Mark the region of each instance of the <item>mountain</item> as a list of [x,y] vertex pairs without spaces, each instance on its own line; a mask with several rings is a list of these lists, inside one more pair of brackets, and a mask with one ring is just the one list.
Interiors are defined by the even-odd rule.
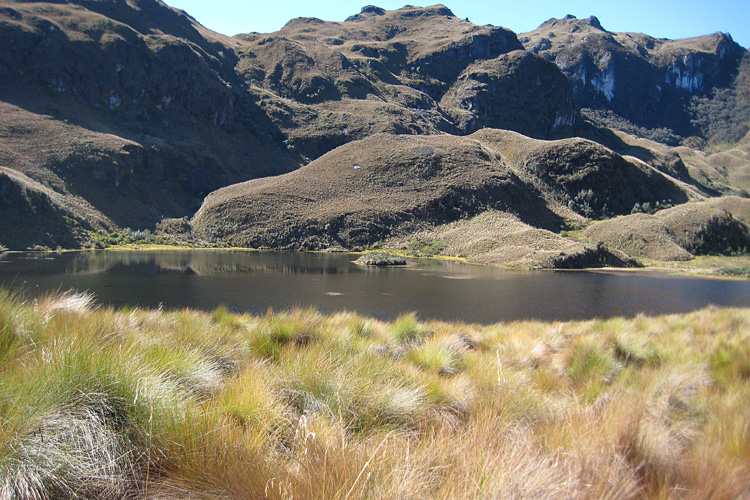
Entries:
[[606,30],[595,16],[582,20],[570,15],[562,19],[550,19],[535,30],[518,36],[528,51],[555,63],[571,83],[577,104],[582,108],[609,111],[639,126],[649,128],[666,128],[683,137],[694,135],[698,132],[692,124],[689,104],[692,97],[709,95],[713,89],[728,87],[734,80],[741,60],[747,51],[733,41],[730,35],[721,33],[679,40],[661,39],[638,33],[614,33]]
[[[378,244],[398,248],[434,240],[444,253],[467,256],[474,261],[526,267],[558,267],[631,262],[613,246],[564,239],[560,229],[630,213],[636,205],[679,204],[724,194],[743,194],[750,170],[741,114],[719,133],[715,117],[728,107],[743,110],[747,52],[723,34],[677,41],[606,32],[595,18],[552,20],[520,38],[506,28],[474,25],[441,5],[385,10],[370,5],[341,23],[298,17],[273,34],[247,33],[230,38],[208,31],[187,14],[155,0],[77,0],[48,2],[0,0],[0,246],[12,248],[92,245],[98,234],[132,228],[159,230],[162,234],[207,244],[235,244],[291,248],[365,247]],[[733,137],[732,143],[718,151],[710,150],[718,137]]]
[[255,177],[293,170],[300,164],[286,149],[281,134],[248,96],[245,85],[234,69],[238,59],[228,47],[232,42],[199,26],[192,18],[155,0],[83,0],[74,2],[0,2],[0,158],[1,242],[11,248],[24,248],[35,244],[71,247],[87,239],[88,231],[152,227],[165,216],[184,216],[197,209],[206,193],[225,185]]
[[290,144],[307,158],[313,159],[342,144],[380,132],[402,134],[469,133],[483,127],[507,128],[536,137],[545,137],[573,124],[577,113],[570,85],[553,64],[525,51],[514,33],[504,28],[474,25],[453,15],[448,8],[438,5],[426,8],[410,7],[389,11],[370,6],[343,22],[328,22],[312,18],[293,19],[277,33],[240,35],[238,70],[256,93],[258,104],[287,136]]

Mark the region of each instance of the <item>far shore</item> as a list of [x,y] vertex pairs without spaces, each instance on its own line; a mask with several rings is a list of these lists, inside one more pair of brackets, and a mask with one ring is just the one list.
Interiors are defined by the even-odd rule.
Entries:
[[[700,256],[688,261],[661,261],[641,259],[642,267],[600,267],[565,269],[505,268],[510,271],[572,271],[641,273],[645,272],[681,276],[729,280],[742,280],[750,278],[750,255],[730,256],[710,255],[712,256]],[[4,253],[24,253],[28,252],[49,253],[62,253],[96,251],[214,251],[239,252],[290,251],[267,248],[197,246],[174,244],[137,244],[114,245],[103,249],[90,248],[46,250],[0,250],[0,255]],[[332,249],[311,251],[305,252],[320,253],[345,253],[359,255],[374,251],[387,253],[411,259],[432,259],[461,262],[470,265],[481,266],[485,265],[472,262],[463,257],[439,255],[427,256],[419,256],[400,250],[379,248],[360,250]],[[734,275],[720,274],[721,270],[728,269],[744,270],[744,275]]]

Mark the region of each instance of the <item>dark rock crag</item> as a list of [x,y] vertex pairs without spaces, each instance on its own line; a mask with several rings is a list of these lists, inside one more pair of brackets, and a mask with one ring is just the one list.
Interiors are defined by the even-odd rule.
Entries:
[[579,107],[609,110],[637,124],[648,127],[667,127],[684,136],[691,135],[694,131],[691,127],[687,104],[691,97],[710,94],[713,89],[729,86],[737,70],[739,63],[746,51],[732,40],[730,35],[721,33],[695,38],[676,40],[660,39],[637,33],[612,33],[603,28],[597,18],[579,19],[567,15],[564,19],[550,19],[534,31],[518,35],[526,49],[555,63],[570,81]]

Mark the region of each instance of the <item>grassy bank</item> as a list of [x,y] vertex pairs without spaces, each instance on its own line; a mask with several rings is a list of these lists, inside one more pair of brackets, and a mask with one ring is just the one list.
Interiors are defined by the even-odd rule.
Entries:
[[0,498],[286,499],[625,498],[738,498],[748,493],[750,462],[750,309],[708,309],[687,315],[563,323],[515,322],[484,327],[453,323],[422,323],[408,314],[389,324],[347,313],[325,316],[311,309],[260,316],[234,315],[221,308],[213,312],[97,309],[90,296],[68,293],[28,302],[0,290]]

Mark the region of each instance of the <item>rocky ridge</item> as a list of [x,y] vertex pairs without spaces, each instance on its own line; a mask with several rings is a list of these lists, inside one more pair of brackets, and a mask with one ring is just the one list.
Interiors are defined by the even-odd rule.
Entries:
[[546,137],[572,127],[577,114],[570,85],[556,68],[539,57],[525,51],[514,33],[504,28],[476,25],[458,18],[444,5],[423,8],[408,6],[392,12],[370,6],[343,22],[331,22],[310,18],[293,19],[277,33],[237,35],[241,41],[239,71],[258,94],[258,104],[287,136],[290,144],[311,160],[342,144],[376,133],[418,134],[447,133],[470,133],[484,127],[508,128],[534,137]]
[[520,34],[519,38],[527,50],[555,63],[570,81],[578,107],[609,110],[637,124],[650,128],[666,127],[685,137],[695,134],[688,108],[689,100],[694,96],[709,95],[713,89],[729,86],[736,74],[739,63],[746,51],[727,34],[720,33],[694,38],[675,40],[661,39],[638,33],[616,33],[607,31],[595,16],[580,20],[570,15],[562,19],[550,19],[534,31]]

